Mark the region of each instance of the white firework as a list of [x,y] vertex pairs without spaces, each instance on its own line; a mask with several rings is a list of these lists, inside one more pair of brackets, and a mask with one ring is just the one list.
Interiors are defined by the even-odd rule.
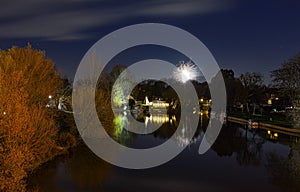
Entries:
[[173,75],[176,80],[179,81],[183,83],[185,83],[190,80],[196,80],[198,76],[198,73],[197,68],[193,63],[189,62],[187,63],[182,63],[173,71]]

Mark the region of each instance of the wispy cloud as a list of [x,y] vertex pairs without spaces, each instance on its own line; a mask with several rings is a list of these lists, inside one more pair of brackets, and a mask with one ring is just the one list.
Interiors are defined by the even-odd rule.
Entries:
[[24,37],[35,38],[58,39],[62,39],[66,38],[68,39],[72,39],[72,37],[84,37],[81,31],[94,26],[107,24],[117,18],[115,15],[108,13],[102,15],[100,20],[98,15],[87,11],[72,11],[70,12],[62,12],[53,14],[49,14],[40,16],[32,17],[28,19],[17,20],[17,21],[11,23],[0,25],[1,36],[8,37],[13,37],[20,38]]
[[31,0],[24,1],[20,0],[4,0],[0,9],[0,38],[42,38],[46,40],[68,40],[89,38],[91,34],[84,32],[92,29],[95,27],[100,27],[105,26],[117,21],[123,21],[132,17],[145,16],[156,16],[179,17],[197,14],[204,14],[213,13],[229,9],[234,5],[231,0],[225,0],[221,1],[217,0],[166,0],[138,1],[126,0],[122,1],[94,0],[40,0],[41,1]]
[[165,0],[165,1],[158,2],[160,1],[154,1],[154,3],[146,5],[141,9],[140,14],[143,14],[153,16],[157,15],[168,16],[182,16],[196,14],[204,14],[213,13],[225,10],[232,8],[233,4],[233,1],[229,1],[225,0],[226,1],[212,0],[189,0],[181,1],[179,0],[175,1]]

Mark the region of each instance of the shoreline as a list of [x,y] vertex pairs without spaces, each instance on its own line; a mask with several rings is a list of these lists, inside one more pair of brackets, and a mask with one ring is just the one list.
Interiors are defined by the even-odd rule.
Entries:
[[[283,127],[281,126],[271,124],[260,122],[258,128],[260,129],[269,130],[278,131],[276,132],[280,133],[293,136],[300,137],[300,131],[299,129]],[[248,120],[241,118],[230,116],[228,116],[227,119],[228,121],[241,124],[248,125]]]

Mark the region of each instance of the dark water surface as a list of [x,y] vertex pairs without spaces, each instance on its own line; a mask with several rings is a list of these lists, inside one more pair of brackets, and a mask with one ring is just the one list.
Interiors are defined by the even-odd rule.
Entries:
[[[197,132],[193,141],[182,153],[172,160],[158,167],[142,170],[133,170],[116,167],[105,162],[96,156],[83,144],[70,151],[70,154],[63,157],[60,157],[41,168],[29,181],[30,186],[34,186],[42,191],[157,191],[270,191],[300,191],[300,145],[297,138],[278,134],[262,130],[246,130],[243,125],[228,123],[224,125],[218,138],[210,150],[203,155],[198,155],[198,149],[207,125],[208,118],[205,115],[199,116],[200,121]],[[116,140],[128,146],[136,148],[146,148],[155,146],[160,144],[167,140],[174,132],[178,124],[175,117],[157,114],[150,117],[140,118],[149,124],[161,123],[164,122],[163,126],[152,134],[146,135],[137,135],[129,133],[121,128],[124,123],[124,116],[120,116],[114,123]],[[180,145],[186,141],[183,135],[176,135],[176,142]],[[186,129],[188,132],[188,123]]]

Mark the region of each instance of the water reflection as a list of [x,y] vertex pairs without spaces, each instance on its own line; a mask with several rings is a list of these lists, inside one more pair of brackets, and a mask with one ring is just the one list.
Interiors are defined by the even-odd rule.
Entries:
[[271,176],[271,182],[275,185],[279,187],[282,191],[291,191],[296,192],[300,191],[300,145],[299,143],[295,143],[291,145],[290,150],[287,156],[284,156],[275,152],[271,152],[267,154],[267,161],[266,166]]
[[49,163],[43,169],[39,170],[31,177],[30,181],[30,185],[29,189],[36,189],[40,191],[98,191],[102,189],[103,184],[108,176],[112,173],[113,166],[107,163],[100,159],[95,155],[84,145],[80,145],[75,149],[71,150],[68,156],[58,158],[57,160]]
[[[114,122],[115,132],[114,138],[124,137],[124,135],[129,133],[136,138],[137,134],[127,131],[129,125],[131,130],[136,130],[133,126],[139,126],[139,129],[144,129],[146,133],[149,129],[151,134],[148,134],[148,137],[160,138],[165,140],[170,138],[174,134],[175,141],[179,147],[182,147],[192,143],[196,142],[198,137],[202,130],[203,133],[205,127],[207,126],[208,122],[207,116],[203,118],[203,115],[199,116],[200,119],[198,128],[191,141],[189,136],[193,134],[192,131],[193,131],[192,127],[191,118],[190,116],[181,117],[173,114],[155,113],[151,113],[146,114],[142,113],[130,113],[124,112],[122,113],[114,113],[118,115],[116,115],[113,121]],[[156,127],[152,133],[150,127]],[[181,120],[182,126],[179,126],[179,119]],[[136,124],[134,121],[142,122],[140,124]],[[162,143],[158,141],[154,146]],[[190,115],[198,116],[197,114],[192,114]],[[175,131],[179,129],[179,131]]]
[[172,124],[177,122],[176,117],[175,115],[172,115],[171,119],[170,116],[167,114],[152,114],[154,115],[146,116],[145,119],[145,125],[147,128],[148,123],[152,123],[161,124],[170,122]]
[[235,156],[237,163],[241,166],[259,166],[261,161],[262,155],[262,147],[265,142],[265,139],[258,135],[258,132],[254,131],[251,132],[246,129],[242,129],[236,126],[229,124],[228,126],[224,126],[221,131],[219,136],[215,143],[213,144],[212,148],[220,157],[227,156]]
[[[281,134],[274,138],[274,132],[260,129],[248,129],[237,124],[228,123],[224,125],[216,141],[209,152],[201,156],[197,152],[201,140],[208,124],[208,116],[199,114],[199,124],[193,139],[189,141],[187,136],[190,129],[189,116],[181,117],[174,115],[155,113],[148,115],[135,114],[119,112],[112,121],[114,138],[120,143],[138,148],[147,148],[155,146],[167,140],[179,129],[175,136],[175,142],[180,146],[187,144],[191,145],[177,158],[162,166],[149,170],[136,171],[117,168],[108,164],[97,157],[83,144],[71,151],[69,155],[61,158],[40,170],[30,181],[31,186],[37,186],[42,191],[100,191],[104,190],[111,191],[117,184],[119,189],[131,191],[144,190],[154,188],[149,180],[155,180],[156,176],[162,176],[157,179],[169,182],[159,182],[160,188],[171,191],[174,187],[174,183],[182,182],[191,184],[184,187],[190,191],[198,191],[203,189],[203,184],[208,191],[219,185],[223,191],[247,191],[260,190],[283,191],[300,191],[300,145],[297,138]],[[123,128],[132,125],[131,117],[140,122],[145,129],[152,125],[161,125],[158,129],[149,134],[141,135],[135,134]],[[179,120],[183,121],[183,126],[178,128]],[[206,173],[204,175],[198,173]]]

